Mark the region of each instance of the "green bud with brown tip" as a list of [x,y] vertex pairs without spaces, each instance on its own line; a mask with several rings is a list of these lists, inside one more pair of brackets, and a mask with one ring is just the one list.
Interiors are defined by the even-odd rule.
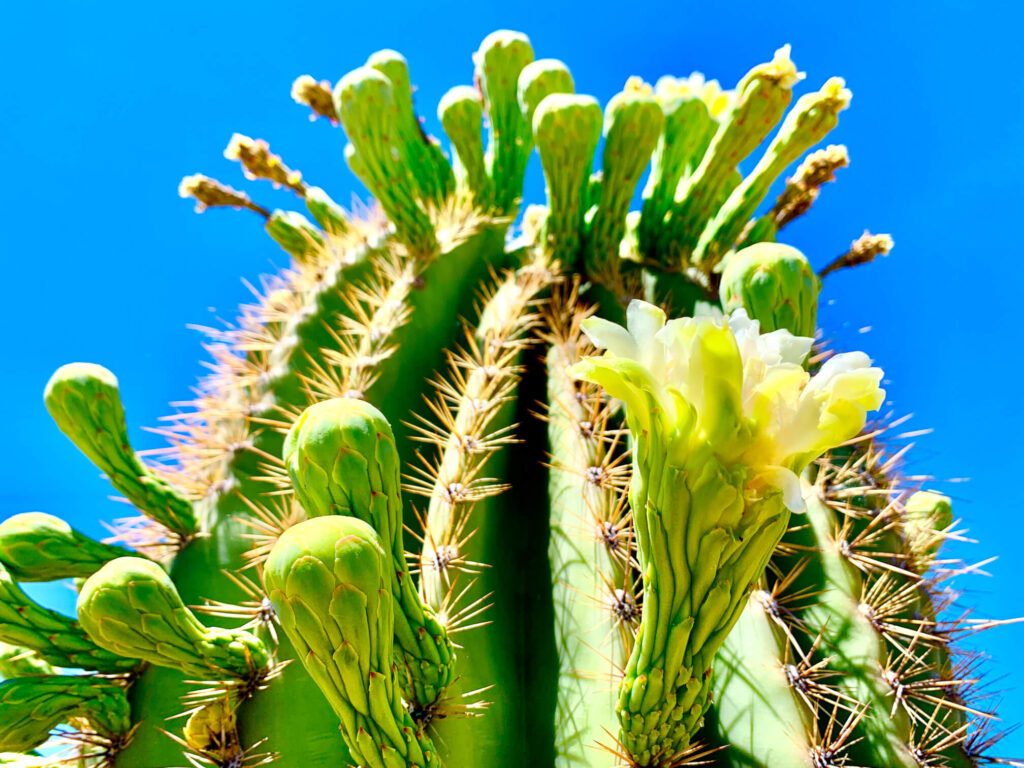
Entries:
[[673,205],[666,220],[668,228],[666,262],[671,268],[680,269],[689,264],[690,257],[706,225],[732,190],[730,182],[737,170],[739,163],[755,149],[779,121],[792,96],[791,89],[801,77],[789,56],[789,45],[777,50],[772,61],[754,67],[737,85],[731,109],[722,119],[719,127],[700,163],[691,176],[681,181],[676,191]]
[[268,219],[265,225],[267,233],[290,255],[300,262],[311,260],[323,247],[323,233],[304,216],[298,212],[292,211],[275,210]]
[[391,426],[380,410],[365,401],[349,398],[336,398],[318,403],[306,409],[293,425],[286,438],[283,455],[297,498],[311,518],[344,514],[360,519],[373,527],[387,547],[390,578],[389,590],[395,599],[395,630],[397,659],[408,671],[412,686],[411,696],[420,704],[429,705],[441,695],[453,679],[453,647],[432,609],[423,602],[416,588],[406,561],[403,536],[400,464]]
[[765,198],[775,180],[806,150],[823,139],[838,124],[838,113],[849,105],[851,95],[842,78],[830,78],[819,91],[802,96],[788,115],[758,164],[729,195],[703,233],[693,256],[693,261],[707,269],[713,268],[736,244],[757,208]]
[[28,752],[40,746],[49,739],[53,729],[71,718],[86,718],[91,728],[115,750],[125,744],[132,729],[129,703],[124,689],[114,682],[87,677],[53,676],[11,679],[0,683],[0,751]]
[[796,336],[813,337],[815,332],[820,281],[804,255],[797,249],[784,244],[764,242],[752,245],[737,252],[728,259],[722,275],[719,292],[723,309],[728,313],[742,306],[751,318],[759,321],[763,333],[785,328]]
[[72,528],[64,521],[52,515],[33,512],[14,515],[0,523],[0,560],[13,577],[21,581],[54,581],[59,579],[88,577],[110,560],[129,554],[128,550],[98,542]]
[[549,211],[544,233],[545,245],[564,268],[571,268],[580,256],[585,214],[589,205],[588,189],[594,152],[601,135],[602,113],[596,100],[591,97],[571,94],[551,94],[538,105],[533,117],[533,132],[544,171],[547,189]]
[[145,466],[130,445],[116,377],[107,369],[95,364],[71,363],[61,367],[53,374],[46,387],[44,398],[47,409],[61,430],[109,479],[112,485],[143,513],[180,536],[190,536],[198,529],[192,503],[155,472]]
[[40,606],[24,593],[4,566],[0,564],[0,641],[36,653],[41,660],[56,667],[78,668],[110,674],[120,674],[132,671],[139,666],[136,660],[124,658],[101,647],[89,637],[83,627],[76,621],[55,611]]
[[158,564],[138,557],[122,557],[108,563],[84,583],[76,605],[79,619],[91,638],[100,646],[118,655],[178,670],[196,679],[208,679],[212,676],[256,682],[265,672],[269,664],[269,655],[262,641],[245,631],[205,627],[183,603],[171,579]]
[[403,704],[393,660],[394,606],[391,593],[391,562],[378,534],[371,526],[353,517],[331,515],[302,522],[285,531],[275,545],[265,565],[264,584],[282,625],[305,667],[339,718],[343,737],[358,764],[367,768],[439,765],[430,737],[420,732]]

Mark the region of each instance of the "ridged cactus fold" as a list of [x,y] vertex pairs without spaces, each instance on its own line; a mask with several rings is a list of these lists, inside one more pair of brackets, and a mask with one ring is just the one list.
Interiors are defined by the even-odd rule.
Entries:
[[[791,101],[802,78],[785,45],[728,91],[699,72],[645,82],[634,76],[607,102],[581,92],[564,61],[537,57],[525,34],[499,29],[472,56],[472,85],[455,86],[437,104],[441,140],[423,130],[409,61],[385,48],[334,81],[301,75],[291,91],[376,201],[345,210],[327,181],[289,165],[265,140],[234,133],[223,154],[248,181],[296,198],[280,209],[201,173],[184,177],[178,190],[201,210],[240,209],[289,260],[227,327],[208,330],[212,372],[157,432],[170,443],[154,455],[133,450],[115,375],[90,362],[61,366],[45,388],[44,401],[55,422],[141,516],[120,520],[102,543],[46,512],[19,513],[0,523],[0,676],[0,765],[117,768],[300,766],[532,768],[839,768],[969,768],[1021,762],[994,755],[996,707],[977,692],[977,662],[958,651],[956,640],[999,623],[947,618],[956,598],[947,581],[972,571],[942,550],[946,540],[963,538],[948,498],[902,467],[906,448],[880,415],[882,373],[863,352],[828,349],[816,322],[833,272],[870,263],[893,247],[890,236],[866,232],[848,246],[815,241],[798,250],[781,239],[850,158],[839,143],[818,148],[851,100],[840,77]],[[76,618],[37,605],[18,583],[75,580]],[[546,200],[524,207],[522,186],[532,162],[544,173]]]

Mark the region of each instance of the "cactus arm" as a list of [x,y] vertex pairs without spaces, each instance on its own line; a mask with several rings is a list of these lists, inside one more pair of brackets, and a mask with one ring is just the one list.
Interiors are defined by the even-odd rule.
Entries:
[[112,674],[128,673],[138,666],[136,661],[122,658],[100,647],[87,636],[86,632],[79,623],[54,611],[39,606],[22,591],[4,566],[0,565],[0,641],[29,649],[54,666],[87,669]]
[[838,113],[849,105],[850,95],[841,78],[831,78],[818,92],[801,97],[784,121],[778,133],[755,168],[731,193],[705,228],[692,256],[693,262],[707,271],[713,269],[736,244],[754,212],[767,195],[771,185],[779,175],[807,149],[823,139],[838,123]]
[[178,535],[187,537],[196,531],[197,526],[192,504],[154,471],[145,467],[130,445],[116,378],[107,370],[99,366],[82,363],[64,365],[54,373],[47,385],[44,398],[48,410],[60,429],[110,479],[112,485],[145,514]]
[[[407,488],[413,493],[428,498],[419,566],[421,591],[459,641],[458,682],[438,706],[433,727],[446,762],[454,764],[488,755],[492,765],[508,765],[511,734],[509,719],[518,716],[525,701],[522,682],[513,673],[518,636],[527,610],[513,600],[492,604],[492,598],[522,582],[519,567],[503,539],[509,522],[502,518],[519,516],[516,500],[496,496],[506,488],[501,481],[509,473],[507,446],[513,439],[513,407],[520,376],[520,364],[527,334],[536,321],[534,307],[540,293],[556,278],[542,256],[500,277],[483,299],[476,325],[468,330],[462,347],[450,358],[448,374],[437,382],[437,391],[429,406],[430,418],[421,418],[419,438],[433,446],[410,475]],[[480,718],[458,716],[476,712],[480,699],[487,703]]]
[[706,224],[728,194],[728,187],[737,170],[738,164],[753,151],[780,119],[791,98],[791,89],[800,77],[790,58],[788,46],[779,50],[772,61],[754,68],[738,83],[732,107],[724,117],[698,167],[690,177],[681,181],[665,223],[669,231],[669,251],[661,257],[671,269],[680,269],[687,265]]
[[364,522],[351,517],[325,516],[301,523],[284,532],[268,559],[264,576],[267,590],[284,627],[310,675],[315,680],[340,721],[342,733],[355,759],[366,768],[425,767],[438,765],[432,741],[418,729],[401,702],[397,676],[392,663],[394,627],[389,558],[378,534]]
[[88,577],[108,561],[130,554],[125,548],[100,543],[75,530],[59,518],[41,513],[24,513],[11,516],[0,524],[0,560],[14,578],[20,581],[52,581],[64,578],[79,578]]
[[103,746],[116,753],[130,737],[132,726],[128,701],[123,688],[114,682],[86,677],[56,676],[45,676],[7,680],[0,684],[0,751],[27,752],[40,746],[47,741],[53,728],[71,718],[86,718],[98,736],[104,740]]

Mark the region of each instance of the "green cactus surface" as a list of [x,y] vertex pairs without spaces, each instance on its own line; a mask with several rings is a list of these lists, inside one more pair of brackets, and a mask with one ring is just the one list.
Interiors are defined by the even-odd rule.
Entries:
[[[999,623],[947,618],[956,596],[949,581],[973,570],[943,552],[946,540],[963,538],[950,499],[903,470],[906,449],[883,414],[882,362],[818,342],[817,313],[831,274],[889,252],[891,237],[864,233],[837,259],[831,241],[803,253],[779,239],[849,161],[843,146],[820,147],[852,97],[839,77],[791,102],[802,78],[785,45],[728,90],[699,73],[647,82],[633,76],[605,103],[581,92],[566,63],[536,56],[526,35],[502,29],[489,35],[436,109],[444,137],[426,134],[413,99],[415,65],[393,50],[380,50],[335,82],[300,76],[291,96],[335,132],[324,150],[344,159],[375,201],[350,212],[260,140],[235,133],[224,152],[254,188],[241,192],[201,173],[185,177],[178,190],[201,210],[233,207],[260,224],[288,261],[229,326],[210,331],[211,373],[160,432],[170,443],[156,463],[131,448],[116,377],[100,365],[73,362],[54,372],[43,397],[56,424],[139,513],[101,543],[42,512],[21,512],[0,523],[0,765],[93,768],[248,767],[359,768],[839,768],[971,768],[1024,764],[998,755],[995,703],[979,689],[977,663],[956,641]],[[18,583],[73,580],[79,598],[74,619],[36,604]],[[546,201],[522,200],[529,163],[544,173]],[[294,211],[258,203],[264,181],[295,198]]]

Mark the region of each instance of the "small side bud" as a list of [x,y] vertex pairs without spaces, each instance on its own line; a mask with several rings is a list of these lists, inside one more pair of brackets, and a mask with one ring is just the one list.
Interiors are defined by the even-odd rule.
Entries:
[[820,283],[805,256],[797,249],[787,245],[772,243],[759,243],[738,251],[727,260],[720,286],[720,297],[723,309],[729,313],[742,307],[751,318],[759,321],[762,332],[769,332],[784,328],[796,336],[813,337],[815,332],[818,297]]
[[265,226],[267,233],[289,254],[299,261],[308,261],[323,248],[323,233],[299,212],[275,210],[268,219]]

